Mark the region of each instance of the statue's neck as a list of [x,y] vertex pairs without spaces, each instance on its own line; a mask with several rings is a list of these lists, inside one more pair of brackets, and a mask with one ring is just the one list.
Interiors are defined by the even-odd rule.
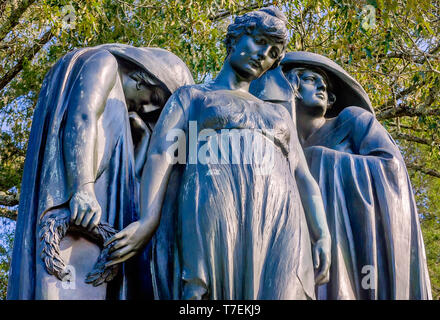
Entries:
[[237,90],[247,92],[249,92],[250,80],[242,77],[234,70],[228,61],[226,61],[223,66],[221,70],[213,82],[213,85],[220,89],[229,90]]
[[303,145],[305,141],[317,131],[325,124],[326,120],[323,115],[316,115],[305,112],[300,109],[302,108],[297,108],[296,113],[296,119],[298,134],[299,139],[301,144]]

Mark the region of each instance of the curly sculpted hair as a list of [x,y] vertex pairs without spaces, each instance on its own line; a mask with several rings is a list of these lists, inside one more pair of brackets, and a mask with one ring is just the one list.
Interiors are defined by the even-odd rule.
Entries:
[[287,20],[284,14],[276,7],[270,7],[247,13],[243,15],[236,17],[233,23],[229,25],[226,37],[224,41],[228,56],[237,40],[244,34],[252,35],[256,30],[266,36],[276,43],[280,43],[283,45],[283,49],[282,53],[274,65],[276,68],[284,56],[285,49],[287,45],[288,31],[286,26]]

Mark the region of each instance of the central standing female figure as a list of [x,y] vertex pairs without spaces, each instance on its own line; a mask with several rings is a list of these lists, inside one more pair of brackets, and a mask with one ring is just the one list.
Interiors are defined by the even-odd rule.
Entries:
[[[283,106],[262,101],[249,93],[250,82],[278,64],[284,55],[287,37],[284,15],[277,8],[267,8],[240,16],[229,26],[226,41],[227,57],[217,78],[208,84],[181,87],[171,97],[165,107],[153,132],[141,184],[141,220],[130,225],[107,242],[111,252],[108,265],[124,261],[140,251],[157,231],[155,238],[153,271],[157,299],[314,299],[314,282],[321,283],[328,281],[330,238],[318,186],[309,172],[290,113]],[[186,133],[186,164],[175,170],[180,165],[172,163],[176,143],[168,136],[177,132]],[[207,150],[225,149],[223,134],[226,129],[235,133],[228,136],[227,148],[232,150],[221,161],[212,153],[208,156]],[[270,172],[262,172],[259,159],[269,159]],[[178,187],[174,215],[170,200]],[[196,148],[192,148],[194,129],[197,135]],[[253,147],[264,153],[258,157]],[[255,141],[263,142],[262,149]],[[240,144],[236,149],[232,144]]]

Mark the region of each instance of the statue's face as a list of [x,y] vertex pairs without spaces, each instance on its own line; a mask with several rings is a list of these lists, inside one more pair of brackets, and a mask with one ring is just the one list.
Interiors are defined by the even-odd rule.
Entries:
[[164,106],[156,106],[151,103],[152,91],[150,87],[140,84],[136,80],[131,78],[130,76],[126,75],[123,81],[123,88],[128,108],[128,111],[135,111],[141,114],[150,112],[158,109]]
[[277,43],[257,30],[251,35],[245,34],[240,37],[231,51],[229,55],[230,63],[232,67],[240,76],[242,78],[246,80],[251,81],[259,77],[268,70],[269,70],[276,61],[282,52],[283,48],[282,44]]
[[318,112],[324,114],[327,109],[329,102],[328,98],[327,85],[323,76],[316,72],[309,70],[305,70],[299,78],[300,82],[299,85],[299,92],[302,98],[297,102],[302,106],[308,109],[313,109]]

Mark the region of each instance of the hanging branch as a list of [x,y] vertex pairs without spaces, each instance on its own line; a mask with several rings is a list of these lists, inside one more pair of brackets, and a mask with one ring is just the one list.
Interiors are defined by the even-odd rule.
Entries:
[[383,110],[387,108],[388,107],[393,106],[395,100],[398,100],[402,98],[407,96],[426,84],[426,80],[424,80],[419,83],[414,84],[402,90],[395,94],[395,98],[396,99],[392,98],[385,103],[378,107],[377,110]]
[[25,52],[13,67],[4,75],[0,79],[0,91],[12,80],[13,80],[18,73],[22,70],[25,60],[31,60],[44,45],[50,41],[53,37],[52,31],[50,30],[43,35],[41,39],[37,40],[35,44],[31,47],[26,50]]
[[3,16],[3,12],[5,12],[6,5],[8,1],[9,0],[0,0],[0,20]]
[[0,217],[5,218],[7,218],[15,221],[17,218],[18,212],[13,210],[11,210],[4,208],[0,207]]
[[[1,21],[0,32],[0,41],[2,41],[7,35],[19,22],[20,18],[30,5],[31,5],[36,1],[34,0],[27,0],[23,1],[19,1],[17,5],[12,10],[12,12],[10,16],[6,18],[6,21],[2,22]],[[6,1],[2,1],[1,4],[2,6],[6,6]],[[2,14],[3,12],[4,8],[1,12]]]
[[400,132],[391,133],[391,134],[394,139],[402,139],[407,141],[414,142],[421,144],[427,145],[431,145],[433,144],[429,141],[425,139],[416,136],[405,134]]
[[432,177],[440,178],[440,172],[436,171],[432,169],[427,168],[421,165],[418,165],[410,163],[406,163],[406,167],[409,169],[413,170],[418,171],[427,175],[434,176]]
[[381,120],[399,117],[402,116],[436,116],[440,115],[440,110],[437,106],[432,106],[438,93],[438,88],[429,88],[429,95],[425,102],[420,106],[416,108],[412,108],[409,106],[403,103],[397,105],[394,103],[395,107],[386,111],[382,112],[376,117]]
[[11,207],[19,204],[19,195],[16,193],[6,193],[2,191],[0,191],[0,205],[5,206]]
[[[257,3],[244,7],[240,7],[234,14],[240,15],[246,12],[251,11],[256,9],[270,6],[274,5],[274,2],[268,2],[261,5]],[[221,10],[221,11],[214,15],[209,16],[208,19],[212,22],[216,22],[221,20],[232,15],[232,12],[231,12],[227,10]],[[188,28],[183,27],[179,29],[182,34],[185,34],[189,32]]]
[[398,105],[395,109],[391,109],[381,113],[377,115],[377,120],[384,120],[389,119],[406,116],[412,117],[419,116],[440,116],[440,108],[436,107],[427,110],[424,108],[426,104],[419,108],[413,108],[403,103]]
[[[400,127],[403,129],[405,129],[418,132],[424,132],[424,130],[419,128],[415,128],[410,126],[402,125],[401,123]],[[393,123],[387,123],[386,126],[397,127],[397,125]]]

